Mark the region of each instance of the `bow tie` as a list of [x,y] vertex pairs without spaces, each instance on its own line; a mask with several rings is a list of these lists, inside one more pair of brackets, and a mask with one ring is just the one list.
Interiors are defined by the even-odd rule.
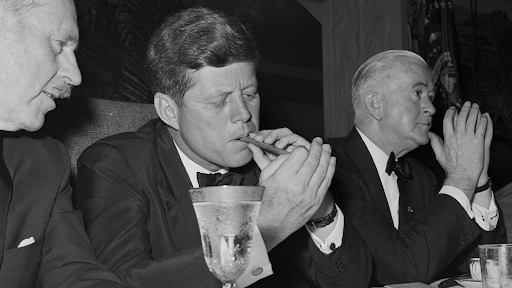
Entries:
[[413,177],[411,169],[408,162],[404,159],[395,160],[395,156],[394,152],[391,152],[386,167],[386,173],[389,175],[394,171],[397,176],[400,180],[405,182],[409,179],[413,179]]
[[231,185],[236,186],[241,185],[243,178],[241,174],[230,172],[223,174],[219,173],[211,174],[206,174],[198,172],[197,175],[199,187],[212,186]]

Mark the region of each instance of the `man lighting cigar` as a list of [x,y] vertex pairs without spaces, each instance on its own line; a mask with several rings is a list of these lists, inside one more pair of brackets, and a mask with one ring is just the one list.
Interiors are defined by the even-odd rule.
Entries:
[[[211,181],[221,184],[265,186],[265,190],[255,233],[249,267],[237,281],[239,287],[367,287],[371,270],[369,254],[350,224],[345,223],[343,215],[327,192],[334,170],[335,159],[330,157],[330,147],[317,137],[310,143],[286,129],[258,132],[260,100],[256,75],[258,56],[252,37],[238,20],[205,8],[195,8],[182,11],[169,17],[155,33],[150,43],[147,55],[148,70],[155,96],[155,107],[159,117],[142,126],[137,132],[120,134],[101,140],[85,150],[78,161],[77,198],[76,206],[83,212],[87,231],[99,259],[130,286],[143,287],[220,287],[220,282],[209,272],[204,259],[197,221],[188,192],[189,188]],[[266,154],[258,147],[239,140],[248,135],[257,140],[291,152],[278,157]],[[308,231],[303,226],[314,219]]]

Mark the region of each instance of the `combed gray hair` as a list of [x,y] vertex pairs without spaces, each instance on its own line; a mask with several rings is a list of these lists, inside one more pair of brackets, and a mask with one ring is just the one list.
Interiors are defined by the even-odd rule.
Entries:
[[361,65],[355,74],[352,80],[352,104],[357,113],[359,103],[363,96],[361,95],[367,86],[377,81],[381,81],[390,76],[388,72],[389,72],[396,68],[400,63],[399,59],[408,58],[423,64],[428,71],[429,67],[422,57],[413,52],[405,50],[388,50],[374,55]]
[[34,0],[0,0],[0,6],[7,10],[12,12],[17,15],[21,14],[24,11],[32,4],[33,4]]

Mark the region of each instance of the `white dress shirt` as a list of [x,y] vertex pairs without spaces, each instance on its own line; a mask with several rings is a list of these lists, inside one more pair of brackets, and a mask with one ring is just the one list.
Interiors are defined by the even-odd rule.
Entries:
[[[237,279],[236,283],[239,288],[244,288],[261,279],[273,274],[272,268],[263,239],[257,226],[255,224],[255,230],[253,234],[253,239],[251,257],[248,267],[241,276]],[[199,187],[197,176],[197,172],[208,174],[220,173],[223,174],[228,172],[227,170],[223,169],[213,172],[206,169],[196,163],[189,158],[180,150],[178,146],[174,143],[183,164],[186,170],[193,187],[195,188]]]
[[[272,267],[268,257],[267,250],[260,232],[256,224],[253,239],[253,243],[250,262],[247,269],[244,272],[236,281],[238,288],[243,288],[248,286],[261,279],[273,274]],[[330,253],[335,249],[332,249],[340,246],[342,242],[344,223],[344,217],[340,209],[336,206],[337,212],[338,212],[334,220],[330,225],[336,225],[335,228],[327,238],[325,242],[315,235],[309,228],[307,229],[314,242],[321,251],[326,254]],[[193,187],[195,188],[199,187],[197,176],[197,172],[208,174],[220,173],[223,174],[229,172],[225,168],[218,171],[209,171],[196,163],[186,156],[174,142],[176,148],[183,164],[186,170]]]
[[[399,206],[399,191],[397,183],[397,176],[393,171],[389,176],[385,171],[389,156],[372,142],[368,137],[357,128],[356,129],[369,151],[376,167],[384,189],[393,221],[394,227],[398,230],[399,222],[399,218],[398,214]],[[497,206],[492,192],[491,201],[489,208],[485,208],[473,203],[471,204],[465,194],[458,188],[451,186],[443,186],[438,194],[445,194],[449,195],[458,201],[465,210],[470,218],[475,220],[478,225],[483,229],[487,231],[493,230],[496,226],[498,221],[499,215]]]

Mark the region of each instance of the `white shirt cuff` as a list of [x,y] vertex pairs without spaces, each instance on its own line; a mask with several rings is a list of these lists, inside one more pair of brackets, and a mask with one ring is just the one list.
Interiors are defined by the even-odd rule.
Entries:
[[251,255],[249,264],[247,268],[241,276],[237,279],[236,283],[238,288],[243,288],[248,286],[264,278],[273,274],[272,266],[269,260],[266,247],[258,227],[255,224],[255,229],[253,234],[252,247]]
[[468,198],[463,191],[453,186],[452,186],[446,185],[448,186],[443,186],[440,191],[439,194],[445,194],[450,196],[457,200],[467,213],[470,218],[473,219],[474,217],[473,211],[471,209],[471,205]]
[[491,231],[496,228],[499,217],[498,208],[495,201],[494,195],[491,191],[491,201],[488,209],[473,203],[472,206],[472,211],[473,211],[476,223],[485,231]]
[[487,231],[491,231],[495,228],[498,220],[498,211],[497,206],[494,199],[494,195],[492,195],[491,202],[488,210],[487,209],[478,205],[470,203],[466,195],[459,189],[453,186],[447,186],[443,186],[439,194],[444,194],[449,195],[459,202],[466,212],[471,219],[475,219],[475,222],[483,229]]
[[337,214],[333,222],[325,227],[329,227],[331,225],[336,225],[334,229],[331,233],[326,239],[325,242],[323,241],[311,231],[306,224],[306,228],[317,247],[325,254],[329,254],[335,250],[336,248],[341,246],[342,242],[344,227],[344,216],[342,212],[336,204]]

